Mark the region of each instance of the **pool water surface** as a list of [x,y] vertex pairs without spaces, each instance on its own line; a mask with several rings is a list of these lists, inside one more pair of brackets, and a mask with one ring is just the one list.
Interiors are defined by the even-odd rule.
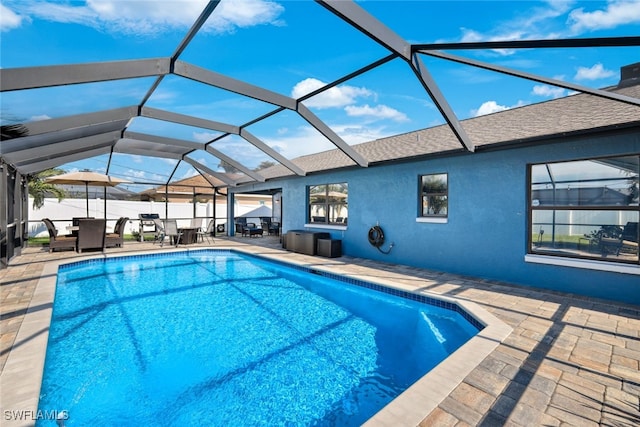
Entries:
[[[353,426],[362,424],[479,331],[456,311],[348,283],[231,251],[193,251],[189,252],[98,260],[60,267],[39,404],[39,410],[68,410],[67,426],[104,425],[182,425],[319,425]],[[56,425],[51,421],[40,421],[38,425]]]

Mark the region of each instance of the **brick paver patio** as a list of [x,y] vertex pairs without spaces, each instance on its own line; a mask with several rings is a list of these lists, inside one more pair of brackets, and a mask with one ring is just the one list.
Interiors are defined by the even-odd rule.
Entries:
[[[357,258],[343,257],[329,260],[281,251],[276,237],[217,239],[214,247],[250,246],[256,251],[278,256],[285,260],[294,258],[312,264],[321,262],[341,273],[356,274],[360,277],[382,277],[406,285],[419,292],[431,292],[476,303],[512,328],[513,332],[454,388],[452,392],[421,422],[420,426],[497,426],[501,425],[520,426],[640,426],[640,307],[523,287]],[[49,253],[43,248],[27,248],[8,268],[0,271],[0,365],[3,375],[6,362],[12,350],[24,344],[15,340],[45,263],[55,259],[70,259],[81,256],[72,252]],[[109,249],[108,253],[147,250],[161,250],[158,245],[127,242],[123,249]],[[2,411],[14,409],[6,407],[3,399]],[[4,389],[3,395],[12,391]]]

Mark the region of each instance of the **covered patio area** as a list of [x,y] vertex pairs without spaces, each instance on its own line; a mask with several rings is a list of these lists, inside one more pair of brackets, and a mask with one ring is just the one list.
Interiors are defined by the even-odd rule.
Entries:
[[[266,236],[262,240],[239,237],[216,239],[213,248],[235,248],[309,266],[321,266],[339,274],[392,281],[414,292],[435,293],[478,304],[510,327],[513,332],[463,378],[450,384],[433,384],[433,394],[448,386],[447,395],[431,408],[429,393],[410,405],[424,408],[424,417],[419,425],[510,425],[519,426],[542,425],[604,425],[631,426],[640,424],[639,404],[640,386],[640,312],[639,307],[555,292],[548,292],[510,284],[345,256],[332,259],[308,256],[283,250],[278,236]],[[47,263],[62,260],[72,262],[85,255],[63,252],[49,254],[45,248],[29,247],[5,269],[0,271],[2,313],[0,326],[2,330],[0,357],[3,409],[29,409],[22,390],[8,387],[5,381],[27,363],[14,363],[14,351],[41,337],[47,330],[22,323],[26,313],[51,309],[32,299]],[[108,253],[123,254],[176,249],[132,241],[121,248],[108,249]],[[38,388],[41,366],[27,366],[27,373]],[[376,419],[371,425],[398,425],[396,420]],[[188,249],[207,246],[201,243]]]

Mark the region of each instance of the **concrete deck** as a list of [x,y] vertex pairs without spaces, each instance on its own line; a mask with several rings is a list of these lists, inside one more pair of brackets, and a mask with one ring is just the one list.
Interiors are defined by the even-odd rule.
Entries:
[[[413,399],[410,406],[423,407],[425,415],[421,422],[407,424],[426,426],[502,425],[519,426],[543,425],[548,426],[640,426],[640,307],[517,286],[438,272],[347,257],[328,259],[281,251],[277,237],[216,239],[212,247],[236,247],[289,261],[321,266],[343,274],[393,282],[413,291],[439,294],[479,306],[511,327],[512,331],[462,377],[444,385],[436,384],[434,388],[446,387],[451,390],[432,406],[425,400]],[[10,378],[12,367],[5,369],[13,350],[24,349],[47,334],[29,322],[23,322],[26,313],[44,313],[51,308],[34,293],[48,263],[57,260],[72,261],[92,254],[66,251],[49,254],[45,248],[27,248],[6,270],[0,270],[0,364],[3,379]],[[3,424],[9,420],[7,411],[26,409],[12,406],[21,392],[4,379],[1,404]],[[172,250],[176,248],[128,241],[123,248],[107,249],[108,254],[151,250]],[[11,363],[42,370],[29,357],[16,361],[14,356]],[[397,425],[380,418],[374,425]],[[33,374],[37,379],[42,372]]]

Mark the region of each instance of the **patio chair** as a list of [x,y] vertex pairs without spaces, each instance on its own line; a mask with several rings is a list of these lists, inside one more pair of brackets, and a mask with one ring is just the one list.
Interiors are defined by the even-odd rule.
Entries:
[[168,219],[164,221],[164,234],[163,238],[161,242],[161,248],[164,242],[164,237],[169,237],[171,242],[177,247],[180,241],[182,234],[178,229],[177,222],[175,219]]
[[78,232],[77,228],[79,224],[79,221],[83,219],[95,219],[95,217],[85,216],[87,217],[73,217],[72,220],[72,226],[76,228],[71,230],[71,235],[76,237],[78,236]]
[[628,241],[637,243],[639,239],[638,230],[638,222],[627,222],[622,231],[622,239]]
[[619,255],[620,251],[627,253],[633,253],[637,254],[639,245],[638,244],[639,237],[638,234],[638,222],[627,222],[622,231],[620,239],[621,239],[621,244],[618,250],[617,255]]
[[155,225],[154,244],[158,241],[162,242],[164,240],[165,236],[165,230],[163,222],[160,219],[156,218],[152,218],[152,220]]
[[106,233],[106,238],[105,247],[122,247],[124,242],[124,231],[126,224],[129,219],[128,217],[121,217],[116,223],[114,227],[114,233]]
[[612,225],[603,226],[595,234],[599,239],[598,243],[597,243],[603,257],[605,257],[610,254],[620,255],[621,250],[632,252],[637,252],[638,247],[637,238],[637,223],[633,222],[629,222],[623,227]]
[[104,250],[106,237],[106,220],[102,219],[79,219],[78,239],[77,248],[80,253],[86,249],[99,249]]
[[189,228],[196,229],[197,229],[198,232],[202,231],[203,218],[192,218],[190,222]]
[[278,222],[270,222],[268,226],[268,234],[270,235],[275,234],[273,235],[279,236],[280,232],[280,223]]
[[77,237],[73,236],[65,236],[67,235],[58,236],[58,231],[51,220],[47,218],[43,218],[42,220],[47,228],[50,237],[49,248],[50,254],[55,249],[62,249],[69,248],[76,249],[77,241]]
[[262,228],[258,228],[255,223],[247,223],[242,229],[242,237],[247,236],[251,237],[255,235],[260,235],[262,238],[264,230]]
[[235,233],[242,233],[247,224],[247,222],[246,218],[240,217],[236,218],[235,219]]
[[212,236],[213,236],[215,232],[214,228],[215,224],[215,220],[211,219],[205,231],[199,230],[197,234],[197,239],[200,241],[204,242],[204,238],[206,238],[208,242],[212,242],[215,243],[215,241]]

